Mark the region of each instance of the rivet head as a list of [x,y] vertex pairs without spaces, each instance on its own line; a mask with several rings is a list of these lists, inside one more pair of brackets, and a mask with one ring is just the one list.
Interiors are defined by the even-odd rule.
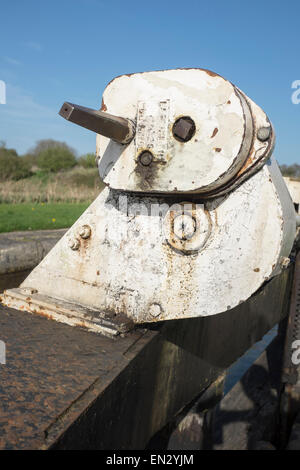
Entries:
[[175,139],[180,141],[181,142],[186,142],[190,140],[193,136],[195,134],[196,128],[194,121],[189,117],[187,115],[176,120],[173,126],[172,131],[173,135]]
[[91,227],[88,225],[85,225],[81,226],[78,233],[82,239],[88,239],[91,235]]
[[144,151],[140,154],[139,158],[139,162],[144,166],[148,166],[152,163],[153,157],[152,153],[149,151]]
[[260,141],[264,142],[268,140],[270,138],[271,132],[271,126],[267,127],[262,127],[258,129],[257,133],[257,137]]
[[75,239],[70,239],[68,243],[69,249],[70,247],[73,251],[77,251],[79,249],[80,245],[80,243],[78,239],[74,238]]

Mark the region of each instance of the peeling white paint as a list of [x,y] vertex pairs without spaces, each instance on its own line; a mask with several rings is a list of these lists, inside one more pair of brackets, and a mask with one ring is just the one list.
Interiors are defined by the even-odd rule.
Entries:
[[[3,302],[8,305],[31,310],[23,288],[37,289],[36,295],[76,305],[99,312],[102,319],[106,315],[123,314],[138,323],[218,314],[232,308],[245,301],[267,281],[283,269],[282,259],[289,256],[295,236],[296,224],[294,207],[276,162],[271,159],[266,162],[274,145],[274,133],[267,142],[260,142],[255,135],[259,128],[272,126],[264,112],[230,83],[223,78],[201,70],[175,70],[123,76],[113,80],[104,93],[104,102],[109,113],[135,120],[139,111],[137,136],[128,146],[122,146],[99,135],[97,141],[97,154],[100,158],[99,170],[109,185],[22,284],[15,302],[13,292],[7,291]],[[188,143],[177,142],[172,135],[172,124],[181,115],[192,117],[196,124],[196,133]],[[137,171],[137,158],[140,150],[151,149],[161,169],[154,173]],[[209,187],[216,191],[223,183],[229,183],[222,197],[202,198],[192,191],[201,193]],[[55,318],[64,318],[65,313],[53,311]],[[68,312],[68,322],[78,322],[78,315],[71,319]],[[190,207],[183,215],[181,207],[188,203]],[[259,161],[262,166],[254,175],[253,170]],[[248,172],[250,177],[244,181],[239,177]],[[89,318],[89,329],[94,322]]]

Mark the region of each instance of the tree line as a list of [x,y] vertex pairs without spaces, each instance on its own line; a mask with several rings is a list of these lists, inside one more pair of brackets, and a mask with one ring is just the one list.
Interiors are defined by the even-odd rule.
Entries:
[[8,148],[4,142],[0,142],[0,181],[11,180],[20,180],[31,176],[38,171],[50,173],[57,173],[57,172],[70,169],[77,165],[87,168],[95,168],[95,156],[92,152],[77,158],[75,150],[63,142],[56,141],[52,139],[44,139],[37,142],[33,148],[26,154],[22,156],[18,155],[17,150]]
[[295,163],[291,165],[286,165],[284,164],[280,166],[281,171],[284,176],[300,179],[300,165],[296,163]]
[[[52,139],[44,139],[38,141],[32,149],[26,154],[20,157],[15,150],[7,148],[4,142],[0,142],[0,182],[8,179],[15,180],[23,179],[32,176],[33,173],[40,171],[55,173],[61,171],[70,169],[77,165],[87,168],[95,168],[95,155],[92,153],[88,153],[76,159],[76,152],[64,142],[60,142]],[[300,179],[300,165],[296,163],[289,165],[284,164],[280,166],[281,171],[284,176]]]

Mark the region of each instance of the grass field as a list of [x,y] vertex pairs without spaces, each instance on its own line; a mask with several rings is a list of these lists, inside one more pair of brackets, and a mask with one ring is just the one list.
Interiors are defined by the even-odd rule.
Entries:
[[34,203],[8,204],[4,203],[0,204],[0,232],[5,232],[29,230],[56,229],[59,228],[66,228],[72,225],[89,205],[89,201],[84,203]]

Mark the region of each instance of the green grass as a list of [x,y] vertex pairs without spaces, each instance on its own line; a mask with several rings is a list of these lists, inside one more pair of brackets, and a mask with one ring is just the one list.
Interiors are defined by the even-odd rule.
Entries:
[[0,232],[7,232],[29,230],[56,229],[69,227],[73,224],[89,205],[89,203],[34,203],[8,204],[2,203],[0,206]]

